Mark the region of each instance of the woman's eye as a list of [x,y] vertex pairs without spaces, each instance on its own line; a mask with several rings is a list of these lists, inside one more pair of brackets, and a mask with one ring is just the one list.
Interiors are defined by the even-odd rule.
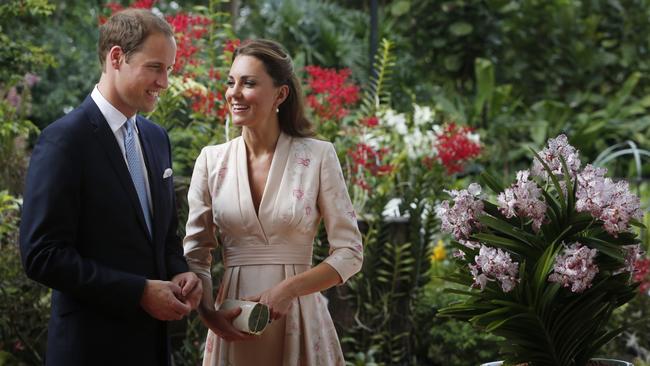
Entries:
[[229,88],[230,87],[234,86],[234,81],[229,80],[229,81],[226,82],[226,84]]
[[253,87],[255,84],[255,83],[251,81],[247,81],[246,83],[245,81],[245,86],[249,87]]

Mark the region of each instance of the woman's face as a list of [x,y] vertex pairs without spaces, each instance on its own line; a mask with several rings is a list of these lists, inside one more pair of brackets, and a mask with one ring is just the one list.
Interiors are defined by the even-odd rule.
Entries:
[[286,93],[288,89],[286,85],[276,87],[271,77],[266,71],[263,62],[253,56],[241,55],[236,57],[231,67],[228,77],[226,97],[232,117],[232,121],[234,125],[251,127],[273,121],[277,123],[276,109],[286,97]]

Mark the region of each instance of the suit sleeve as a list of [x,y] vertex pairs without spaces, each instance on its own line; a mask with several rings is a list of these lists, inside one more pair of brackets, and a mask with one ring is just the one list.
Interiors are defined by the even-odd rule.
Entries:
[[[177,234],[178,222],[176,199],[175,192],[172,192],[172,211],[165,241],[166,262],[169,278],[171,278],[180,273],[187,272],[189,269],[188,265],[183,255],[183,248],[181,240]],[[167,134],[165,133],[169,154],[168,162],[170,167],[172,166],[171,147]],[[172,191],[174,186],[172,179]]]
[[330,248],[329,255],[324,261],[333,267],[341,277],[343,283],[360,270],[363,262],[363,253],[362,240],[355,214],[346,186],[341,167],[332,143],[328,145],[324,152],[320,175],[320,188],[318,198],[318,205],[323,218]]
[[69,138],[67,130],[52,133],[46,129],[42,134],[33,151],[27,176],[20,230],[20,246],[23,265],[28,277],[47,286],[72,296],[87,303],[115,310],[132,311],[138,309],[146,278],[108,267],[98,261],[82,257],[75,246],[81,212],[82,189],[81,176],[83,167],[81,159],[83,155],[75,150],[81,142]]

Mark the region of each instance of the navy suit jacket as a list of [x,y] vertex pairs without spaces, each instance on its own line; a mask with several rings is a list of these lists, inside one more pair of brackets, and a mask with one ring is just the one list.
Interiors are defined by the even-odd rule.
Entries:
[[164,171],[172,166],[169,140],[165,130],[142,117],[136,117],[140,140],[147,169],[151,195],[153,236],[148,233],[139,201],[124,158],[114,134],[92,98],[88,97],[80,106],[43,130],[33,151],[27,176],[20,230],[20,245],[23,264],[28,277],[53,288],[46,365],[169,365],[169,349],[165,323],[152,318],[139,305],[146,279],[168,280],[176,274],[188,271],[180,239],[176,234],[177,224],[173,177],[163,178]]

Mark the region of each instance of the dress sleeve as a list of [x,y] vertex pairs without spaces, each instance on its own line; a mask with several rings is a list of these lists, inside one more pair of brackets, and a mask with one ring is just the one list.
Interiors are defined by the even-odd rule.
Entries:
[[333,267],[339,274],[343,283],[360,270],[363,262],[363,253],[362,238],[358,226],[355,212],[348,193],[340,164],[332,144],[328,144],[322,161],[320,175],[320,187],[318,197],[318,205],[324,221],[329,245],[329,256],[323,261]]
[[207,280],[211,281],[211,270],[212,257],[211,250],[217,246],[216,231],[216,226],[214,223],[212,211],[212,199],[209,188],[208,179],[207,156],[206,148],[204,147],[196,161],[188,191],[188,203],[189,207],[188,220],[186,226],[186,235],[183,242],[184,252],[187,261],[191,271],[196,273],[203,281]]

